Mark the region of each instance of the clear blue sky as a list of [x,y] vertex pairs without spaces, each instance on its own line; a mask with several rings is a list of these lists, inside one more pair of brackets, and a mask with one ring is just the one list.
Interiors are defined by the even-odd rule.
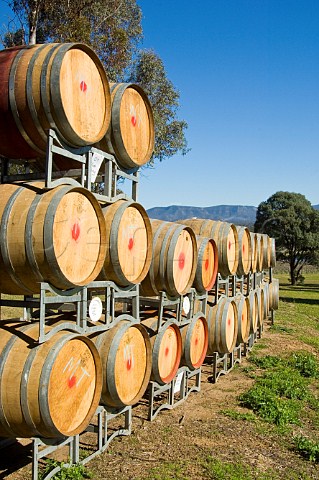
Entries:
[[143,11],[144,48],[153,48],[163,60],[168,76],[180,93],[180,107],[178,116],[188,122],[187,139],[191,150],[185,157],[177,156],[156,165],[155,170],[142,172],[139,200],[146,208],[176,204],[202,206],[225,204],[257,205],[278,190],[302,193],[313,205],[319,202],[319,0],[204,0],[195,2],[187,0],[137,0]]
[[[302,193],[314,204],[319,204],[319,0],[136,0],[143,12],[144,48],[155,50],[164,62],[168,77],[180,93],[180,107],[178,117],[187,121],[189,126],[186,132],[190,152],[184,157],[178,155],[155,165],[154,170],[143,170],[140,183],[139,200],[146,208],[176,204],[183,205],[206,206],[225,204],[257,205],[278,190]],[[0,1],[1,17],[5,20],[4,1]]]

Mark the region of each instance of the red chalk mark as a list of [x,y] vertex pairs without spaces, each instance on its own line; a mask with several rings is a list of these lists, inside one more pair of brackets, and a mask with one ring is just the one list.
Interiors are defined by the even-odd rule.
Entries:
[[228,326],[231,326],[231,319],[229,317],[228,322]]
[[181,252],[178,259],[178,263],[179,269],[183,269],[185,265],[185,254],[182,252]]
[[169,349],[170,348],[166,347],[165,352],[165,356],[167,357],[169,353]]
[[243,255],[245,252],[245,244],[244,246],[243,244],[242,249]]
[[199,342],[198,337],[196,337],[195,342],[195,346],[197,346]]
[[134,241],[132,237],[129,239],[128,245],[128,249],[131,250],[132,250],[132,249],[134,245]]
[[136,126],[137,121],[136,116],[132,115],[134,116],[131,116],[131,122],[134,127]]
[[242,321],[244,321],[244,314],[242,314]]
[[128,359],[126,363],[126,367],[128,371],[130,370],[132,366],[132,362],[131,359]]
[[231,241],[229,241],[228,246],[229,251],[231,248],[231,244],[232,246]]
[[85,81],[82,80],[80,84],[80,88],[82,92],[86,92],[87,88],[87,83],[86,85]]
[[74,375],[68,379],[68,384],[69,388],[71,388],[75,386],[76,382],[76,378]]
[[209,265],[209,260],[207,259],[206,258],[204,267],[207,272]]
[[80,227],[78,223],[75,223],[72,228],[72,238],[76,241],[77,241],[80,235]]

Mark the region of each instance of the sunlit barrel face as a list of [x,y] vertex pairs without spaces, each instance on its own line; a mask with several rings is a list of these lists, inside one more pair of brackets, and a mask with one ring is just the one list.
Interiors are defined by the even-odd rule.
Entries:
[[81,285],[92,273],[96,265],[96,261],[99,255],[101,243],[101,238],[100,223],[93,205],[91,201],[80,192],[75,191],[71,191],[62,198],[56,210],[53,226],[53,247],[55,251],[55,256],[62,272],[70,281]]
[[210,290],[213,286],[215,282],[217,271],[217,267],[218,259],[217,250],[213,240],[207,242],[207,244],[204,250],[203,256],[200,264],[202,276],[202,284],[205,290]]
[[230,228],[228,233],[226,242],[227,256],[227,257],[229,269],[233,274],[236,270],[237,264],[237,260],[238,256],[236,254],[236,250],[238,247],[235,237],[234,229]]
[[75,338],[62,347],[59,353],[53,363],[48,385],[48,402],[51,419],[58,430],[66,434],[77,431],[85,419],[90,410],[95,395],[96,381],[96,366],[94,357],[92,351],[86,342]]
[[148,363],[150,360],[148,357],[147,344],[140,328],[133,326],[126,330],[119,343],[114,364],[114,376],[116,379],[117,394],[120,400],[123,405],[132,405],[139,396],[144,384],[148,368]]
[[158,359],[158,369],[160,377],[163,383],[169,383],[174,377],[177,371],[179,364],[181,356],[181,340],[180,335],[178,329],[175,325],[170,325],[165,331],[161,338],[161,342],[159,350]]
[[190,355],[191,363],[194,368],[199,368],[202,364],[204,360],[207,351],[208,343],[208,330],[207,323],[204,317],[198,317],[192,329],[192,333],[190,343]]
[[144,269],[148,253],[149,245],[149,240],[144,217],[138,209],[132,206],[127,208],[123,214],[119,225],[118,234],[118,250],[119,262],[124,275],[130,282],[135,283],[139,280]]
[[257,260],[258,252],[257,237],[255,233],[251,233],[251,241],[252,255],[251,270],[254,274],[257,270]]
[[184,229],[180,233],[175,246],[173,260],[173,277],[175,281],[176,290],[179,292],[184,293],[188,286],[191,275],[194,265],[194,243],[189,231]]
[[240,304],[240,308],[238,308],[238,323],[239,329],[238,337],[239,343],[246,343],[248,340],[249,335],[250,331],[250,320],[249,301],[247,297],[241,297]]
[[104,128],[106,116],[109,116],[110,108],[110,99],[106,103],[105,86],[100,70],[96,66],[95,62],[85,51],[75,48],[67,51],[64,55],[60,66],[59,79],[52,78],[50,82],[59,80],[60,88],[61,101],[65,115],[71,128],[75,131],[77,135],[89,143],[93,143],[99,140],[105,132]]
[[241,252],[243,268],[244,273],[246,274],[249,272],[251,265],[251,244],[249,231],[245,229],[243,234],[241,246]]
[[152,142],[153,137],[152,124],[152,120],[150,117],[150,112],[144,100],[139,92],[134,88],[128,88],[123,92],[120,108],[120,124],[123,143],[128,155],[136,165],[143,165],[149,158],[150,143]]
[[227,347],[230,351],[232,351],[234,343],[235,331],[236,321],[236,317],[235,306],[234,302],[230,302],[227,309],[226,322],[226,332],[225,339]]

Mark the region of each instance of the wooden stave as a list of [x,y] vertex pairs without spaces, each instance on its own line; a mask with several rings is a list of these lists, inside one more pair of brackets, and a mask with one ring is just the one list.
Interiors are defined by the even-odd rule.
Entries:
[[[134,201],[120,200],[102,208],[107,231],[106,238],[106,253],[104,262],[101,270],[98,276],[98,280],[109,280],[114,281],[117,285],[125,287],[141,283],[148,274],[152,260],[152,243],[153,237],[151,223],[146,211],[142,205]],[[146,253],[144,261],[144,265],[138,276],[133,279],[129,279],[123,270],[120,263],[118,250],[117,249],[118,244],[117,239],[119,232],[119,225],[127,208],[135,208],[141,215],[144,222],[147,239],[147,243],[145,246]]]
[[257,269],[257,259],[258,253],[257,236],[255,233],[251,232],[250,233],[251,238],[252,256],[251,271],[252,273],[256,273]]
[[[152,349],[150,340],[146,329],[143,325],[129,319],[123,318],[114,326],[106,331],[99,334],[93,334],[88,336],[93,340],[100,355],[102,366],[103,376],[101,398],[102,403],[113,408],[121,408],[130,405],[134,405],[140,401],[144,394],[150,381],[152,366]],[[140,379],[138,390],[130,399],[125,399],[119,390],[117,385],[115,360],[117,352],[121,341],[131,328],[137,329],[143,338],[145,349],[145,369],[143,379]],[[139,356],[142,354],[139,349]]]
[[[207,219],[188,219],[184,220],[178,220],[178,222],[189,226],[194,230],[196,234],[212,238],[215,240],[218,252],[218,272],[225,278],[236,273],[238,264],[238,257],[239,253],[238,248],[238,236],[235,224],[224,222]],[[228,255],[227,240],[230,233],[234,236],[235,243],[234,252],[235,257],[233,265],[231,267]],[[226,240],[226,249],[225,246],[225,238]]]
[[[14,378],[18,383],[17,388],[10,388],[11,392],[6,389],[7,405],[1,401],[0,406],[0,431],[2,436],[27,438],[37,436],[56,439],[68,436],[76,435],[84,431],[88,425],[99,403],[102,385],[102,366],[97,350],[92,342],[84,336],[64,330],[58,332],[48,340],[40,345],[37,341],[39,327],[35,324],[7,321],[1,325],[2,333],[0,342],[7,341],[0,353],[0,365],[1,375],[0,379],[1,391],[3,380],[7,377],[6,369],[19,368],[17,353],[16,352],[11,365],[8,361],[10,354],[14,353],[14,347],[22,356],[25,352],[25,361],[21,366],[21,370]],[[90,392],[91,397],[85,400],[87,407],[83,415],[72,428],[59,426],[54,417],[60,417],[53,409],[52,387],[50,383],[55,362],[65,346],[72,341],[79,341],[87,346],[94,364],[93,391]],[[80,357],[74,368],[67,369],[68,361],[62,374],[72,371],[68,380],[72,380],[79,366],[83,365]],[[83,402],[88,392],[88,385],[84,390],[82,398],[75,400],[77,409],[84,406]],[[62,415],[67,419],[73,418],[71,413]],[[61,405],[65,412],[66,405],[64,401]],[[79,381],[78,386],[86,375],[83,374]],[[86,353],[84,364],[88,361]],[[0,399],[4,398],[2,392]]]

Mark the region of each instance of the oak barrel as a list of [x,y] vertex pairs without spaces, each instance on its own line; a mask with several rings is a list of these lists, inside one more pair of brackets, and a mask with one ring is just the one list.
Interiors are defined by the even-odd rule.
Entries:
[[190,227],[171,222],[166,222],[159,220],[151,220],[153,236],[153,255],[149,271],[147,275],[141,284],[141,291],[143,295],[156,296],[160,291],[164,291],[170,296],[175,297],[187,293],[192,285],[195,276],[197,264],[197,248],[196,237],[193,231]]
[[250,333],[250,307],[248,298],[246,296],[239,294],[234,299],[236,303],[238,315],[238,329],[237,340],[236,345],[240,345],[242,343],[247,343]]
[[250,313],[250,333],[256,333],[258,328],[259,322],[260,322],[259,317],[258,300],[256,291],[255,290],[251,290],[248,296]]
[[231,353],[233,350],[236,344],[238,329],[238,315],[235,301],[231,298],[221,297],[217,304],[213,305],[209,302],[207,306],[207,312],[206,317],[208,325],[209,338],[208,343],[208,354],[212,354],[215,352],[222,354]]
[[110,329],[100,334],[95,334],[90,336],[93,340],[99,352],[102,363],[103,375],[101,399],[104,404],[111,407],[122,407],[128,405],[134,405],[142,398],[148,385],[150,378],[152,365],[151,350],[151,343],[147,331],[143,326],[128,319],[123,319]]
[[236,226],[238,236],[239,252],[238,260],[237,275],[241,276],[248,274],[251,268],[252,260],[252,253],[251,240],[250,233],[248,228],[243,226]]
[[48,129],[53,128],[65,143],[73,147],[80,147],[96,143],[104,136],[109,126],[111,113],[111,101],[108,81],[102,63],[91,48],[81,43],[66,43],[62,44],[49,44],[28,46],[3,50],[0,55],[0,154],[10,158],[45,158]]
[[111,124],[106,134],[97,147],[103,150],[114,155],[119,163],[123,168],[130,169],[144,165],[150,160],[154,149],[155,136],[154,135],[154,123],[152,109],[147,96],[143,89],[138,85],[130,83],[119,83],[115,84],[111,84]]
[[99,280],[104,280],[113,281],[118,285],[124,287],[139,283],[144,279],[149,270],[152,258],[152,232],[150,220],[143,206],[138,203],[133,201],[120,200],[102,208],[106,226],[106,255],[103,267],[98,277]]
[[152,348],[152,370],[151,379],[161,385],[169,383],[172,381],[176,374],[181,361],[182,351],[182,339],[179,327],[174,319],[170,318],[164,318],[164,321],[160,328],[158,328],[158,316],[153,316],[149,317],[141,313],[141,323],[147,330],[150,337]]
[[92,341],[83,336],[65,331],[59,331],[43,344],[38,344],[37,340],[39,328],[37,324],[24,323],[13,321],[3,321],[0,328],[0,435],[7,437],[26,437],[39,436],[49,438],[59,438],[65,436],[72,436],[82,432],[88,425],[99,403],[102,384],[102,366],[97,350]]
[[205,359],[208,347],[208,327],[206,319],[202,312],[197,312],[191,319],[189,323],[181,326],[180,328],[182,339],[182,351],[181,366],[187,366],[191,370],[197,369],[201,366]]
[[216,244],[213,239],[196,235],[198,253],[197,262],[197,266],[194,280],[193,285],[198,293],[203,293],[212,289],[215,283],[218,270],[218,253]]
[[257,235],[254,233],[250,232],[251,242],[252,257],[251,268],[252,273],[255,273],[257,270],[257,258],[258,254]]
[[40,293],[40,282],[48,282],[57,288],[62,290],[88,284],[96,278],[102,267],[105,256],[105,247],[106,228],[101,208],[93,194],[84,188],[62,185],[50,190],[43,190],[41,182],[33,184],[0,184],[0,292],[11,294],[25,294]]
[[260,286],[256,288],[257,303],[258,313],[258,321],[257,326],[261,328],[265,319],[265,296],[263,288]]
[[224,278],[237,272],[239,249],[238,246],[238,234],[235,225],[225,222],[202,219],[189,219],[177,221],[177,222],[191,227],[197,235],[206,236],[215,240],[218,252],[218,270]]
[[266,269],[270,267],[271,261],[271,241],[270,237],[266,234],[261,234],[263,238],[263,264],[262,262],[263,269]]
[[258,233],[256,233],[257,241],[257,271],[259,272],[263,270],[264,266],[264,239],[262,234]]

